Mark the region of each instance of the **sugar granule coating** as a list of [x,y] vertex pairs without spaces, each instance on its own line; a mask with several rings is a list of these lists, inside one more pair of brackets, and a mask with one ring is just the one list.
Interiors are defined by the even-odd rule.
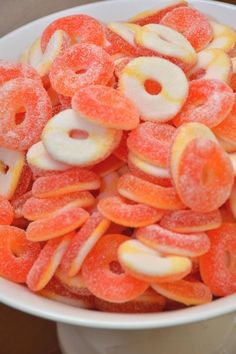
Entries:
[[168,124],[159,124],[151,122],[146,122],[140,124],[137,128],[130,133],[128,138],[127,143],[129,150],[141,158],[149,162],[158,166],[165,167],[167,166],[167,162],[170,151],[171,144],[173,136],[175,132],[175,128]]
[[97,207],[100,212],[103,216],[117,224],[119,224],[130,227],[138,227],[145,226],[151,223],[159,221],[163,214],[163,212],[159,210],[153,208],[147,205],[141,204],[135,204],[127,201],[123,198],[116,196],[110,197],[100,200]]
[[70,232],[80,227],[89,217],[89,213],[83,209],[78,205],[76,201],[74,201],[59,209],[47,217],[31,222],[28,226],[26,231],[26,235],[28,240],[37,241],[44,241],[58,237]]
[[67,35],[71,38],[72,42],[88,43],[93,44],[100,46],[103,46],[105,41],[105,36],[103,26],[94,18],[90,16],[82,14],[74,15],[59,18],[48,25],[45,29],[42,35],[41,39],[41,43],[42,51],[44,52],[50,39],[54,32],[58,30],[62,30],[67,33]]
[[162,254],[140,242],[139,240],[134,239],[130,239],[125,242],[121,244],[118,250],[118,258],[122,266],[127,273],[136,278],[145,281],[149,283],[156,283],[177,280],[181,279],[191,272],[191,260],[186,257],[169,254]]
[[159,312],[163,310],[166,304],[166,299],[150,288],[148,288],[145,292],[136,298],[130,301],[123,303],[115,303],[107,301],[97,298],[95,298],[95,305],[98,310],[106,312],[119,313],[146,313]]
[[203,232],[213,229],[218,228],[222,222],[221,212],[217,209],[207,213],[195,212],[191,210],[184,210],[170,211],[165,213],[160,222],[160,226],[169,230],[182,233]]
[[152,284],[152,289],[156,290],[160,294],[170,299],[183,303],[188,306],[193,305],[197,305],[207,303],[212,301],[212,294],[209,287],[204,284],[205,283],[194,281],[192,282],[184,280],[179,280],[170,283]]
[[205,255],[200,258],[200,270],[201,276],[205,284],[211,289],[212,293],[216,296],[225,296],[236,292],[236,276],[234,270],[227,266],[226,258],[227,253],[235,253],[236,245],[236,240],[235,236],[236,230],[236,225],[232,223],[226,223],[221,225],[218,229],[207,232],[211,243],[211,248]]
[[81,89],[76,92],[72,99],[72,108],[88,120],[106,127],[124,130],[131,130],[137,127],[139,123],[139,114],[132,102],[120,92],[112,88],[99,85],[92,85]]
[[74,168],[67,171],[49,176],[43,177],[38,178],[34,183],[32,188],[32,192],[35,197],[39,198],[54,197],[73,192],[87,190],[92,190],[100,188],[100,179],[94,172],[83,169],[78,168]]
[[75,276],[79,272],[84,261],[89,253],[98,241],[107,230],[110,226],[111,222],[103,217],[99,212],[93,212],[81,228],[74,237],[71,242],[62,260],[61,269],[65,270],[70,277]]
[[0,86],[1,86],[8,81],[18,78],[26,78],[34,80],[39,84],[42,84],[41,78],[33,67],[27,64],[17,62],[8,60],[0,60]]
[[0,196],[0,225],[9,225],[12,223],[14,216],[14,211],[13,207],[10,202],[6,199]]
[[139,13],[130,19],[129,22],[130,22],[143,26],[150,23],[160,23],[161,20],[166,14],[179,7],[188,6],[187,2],[183,0],[184,1],[176,1],[176,3],[170,5],[165,7],[151,10],[149,10]]
[[34,262],[40,252],[40,247],[39,243],[35,242],[31,242],[26,239],[26,235],[25,231],[15,227],[4,225],[6,226],[0,225],[0,272],[1,276],[17,283],[25,283],[26,277]]
[[[52,86],[56,92],[65,96],[73,96],[76,91],[86,86],[97,84],[106,85],[113,75],[114,66],[111,57],[102,48],[92,44],[76,44],[66,50],[54,60],[49,75]],[[83,73],[75,73],[83,70]]]
[[117,187],[119,193],[124,197],[138,203],[142,203],[150,206],[154,208],[165,210],[172,210],[185,208],[185,206],[180,200],[174,188],[172,187],[165,187],[154,184],[135,176],[131,174],[125,174],[120,177]]
[[202,123],[206,125],[211,128],[216,126],[222,122],[225,119],[232,109],[235,100],[233,92],[231,88],[225,83],[223,81],[210,79],[201,79],[190,82],[189,87],[189,93],[186,101],[181,111],[174,119],[174,123],[177,127],[186,122],[197,122]]
[[182,7],[174,9],[168,13],[161,19],[160,24],[170,27],[183,34],[189,41],[196,50],[199,51],[205,48],[213,38],[213,31],[211,26],[206,16],[202,13],[195,9],[188,7]]
[[184,256],[191,257],[196,257],[206,253],[210,247],[210,241],[205,233],[185,234],[180,233],[176,233],[166,229],[158,225],[150,225],[143,228],[137,229],[136,236],[138,240],[147,246],[164,253]]
[[225,119],[218,125],[217,126],[213,128],[213,132],[219,137],[227,141],[227,142],[236,143],[236,94],[234,94],[234,104],[232,109]]
[[148,288],[149,284],[134,278],[123,272],[121,273],[114,273],[110,268],[111,262],[118,262],[117,253],[119,246],[129,238],[123,235],[115,234],[103,236],[97,243],[84,262],[82,268],[82,274],[89,290],[99,298],[108,301],[116,302],[120,303],[130,301],[143,293]]
[[68,246],[70,241],[75,234],[72,232],[64,236],[48,241],[43,248],[40,253],[38,257],[34,263],[27,276],[27,286],[33,291],[38,291],[44,288],[51,279],[55,273],[60,264],[64,254]]
[[[39,84],[34,80],[26,78],[18,78],[6,82],[0,89],[0,116],[1,120],[0,135],[0,145],[6,147],[23,151],[28,149],[33,144],[40,140],[40,136],[47,121],[51,118],[52,110],[51,102],[46,91],[41,84]],[[25,111],[26,111],[25,118],[22,123],[16,125],[15,118],[16,112],[20,107],[24,107]]]
[[185,148],[183,152],[179,163],[176,181],[176,186],[179,196],[183,203],[194,211],[201,212],[210,212],[223,205],[229,197],[232,189],[234,178],[232,165],[228,156],[221,146],[212,141],[199,138],[191,141]]
[[83,208],[90,207],[95,203],[95,199],[91,193],[87,191],[82,191],[80,192],[76,192],[63,195],[55,197],[50,197],[42,199],[43,198],[38,198],[32,197],[26,200],[23,206],[22,212],[24,217],[29,220],[36,220],[47,217],[54,212],[59,209],[76,200],[77,205]]

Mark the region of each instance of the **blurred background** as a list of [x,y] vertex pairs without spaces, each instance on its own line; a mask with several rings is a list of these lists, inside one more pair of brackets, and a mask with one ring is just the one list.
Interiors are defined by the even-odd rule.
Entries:
[[[0,37],[24,24],[43,16],[47,15],[51,13],[65,9],[71,7],[81,5],[88,3],[93,3],[99,0],[37,0],[0,0],[0,12],[1,16],[0,25]],[[220,0],[222,1],[234,4],[236,4],[236,0]]]
[[[17,311],[1,304],[0,305],[0,354],[61,354],[57,341],[55,323],[40,319]],[[0,24],[0,37],[17,28],[20,26],[45,15],[71,7],[95,2],[98,0],[11,0],[0,0],[0,13],[1,17]],[[236,4],[236,0],[223,0],[226,2]]]

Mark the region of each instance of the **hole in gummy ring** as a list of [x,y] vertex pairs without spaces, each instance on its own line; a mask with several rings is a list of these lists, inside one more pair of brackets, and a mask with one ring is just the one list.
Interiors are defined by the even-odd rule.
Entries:
[[212,170],[208,164],[207,164],[203,167],[201,179],[203,185],[206,186],[210,184],[211,184],[211,183],[214,178],[213,173],[212,175]]
[[117,261],[112,261],[111,263],[110,261],[109,267],[111,271],[112,272],[116,274],[123,274],[124,272],[119,262]]
[[8,170],[9,170],[9,166],[4,163],[4,162],[0,160],[0,173],[7,174]]
[[79,75],[80,74],[82,74],[86,73],[87,70],[85,69],[79,69],[78,71],[77,69],[75,73]]
[[89,136],[88,132],[84,131],[85,130],[74,129],[70,131],[69,135],[72,139],[83,140],[87,139]]
[[144,84],[145,90],[151,95],[157,95],[161,92],[162,88],[162,86],[156,81],[151,79],[147,79]]
[[15,123],[16,125],[20,125],[24,120],[26,115],[26,113],[23,107],[22,107],[18,109],[15,115]]

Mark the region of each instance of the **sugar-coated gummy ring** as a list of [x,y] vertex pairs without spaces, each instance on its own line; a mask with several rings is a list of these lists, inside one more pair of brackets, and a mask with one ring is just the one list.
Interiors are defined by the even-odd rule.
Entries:
[[58,30],[53,33],[50,39],[44,53],[42,52],[41,47],[41,39],[40,37],[35,40],[31,46],[29,50],[28,57],[28,62],[37,72],[42,78],[43,83],[46,78],[46,75],[48,75],[52,64],[56,57],[62,53],[70,44],[70,40],[66,33],[62,30]]
[[29,220],[36,220],[50,216],[54,212],[59,209],[76,200],[77,205],[82,208],[86,208],[91,206],[95,203],[95,199],[91,193],[87,191],[79,191],[81,192],[76,192],[63,195],[55,197],[42,198],[38,198],[32,197],[28,199],[23,206],[22,212],[24,217]]
[[151,10],[149,10],[139,13],[128,20],[131,22],[137,24],[141,26],[151,23],[159,23],[164,16],[171,11],[176,8],[184,6],[188,6],[188,3],[184,0],[179,0],[175,2],[174,3],[160,9],[159,8]]
[[71,168],[71,166],[67,164],[62,163],[55,160],[49,155],[42,142],[43,141],[40,141],[30,147],[27,152],[26,156],[28,164],[34,169],[34,168],[39,169],[46,171],[63,171]]
[[[73,96],[78,89],[94,84],[106,85],[111,78],[113,74],[114,67],[113,62],[109,54],[108,54],[101,48],[92,44],[77,44],[68,48],[54,60],[49,75],[52,86],[57,93],[67,96]],[[75,73],[79,71],[83,71],[83,73]]]
[[0,228],[0,275],[5,278],[18,283],[25,283],[27,275],[31,268],[41,249],[39,243],[35,242],[34,243],[27,240],[26,237],[25,231],[15,227],[5,225],[1,225]]
[[105,218],[98,212],[94,212],[85,223],[78,232],[72,240],[64,256],[62,261],[61,268],[67,272],[70,277],[75,276],[80,270],[84,261],[89,253],[101,237],[107,230],[110,226],[111,222]]
[[212,294],[208,286],[201,282],[195,281],[189,281],[182,279],[181,280],[170,282],[171,283],[152,284],[151,287],[160,294],[166,297],[175,301],[180,302],[188,306],[193,305],[198,305],[210,302],[212,301]]
[[60,196],[66,194],[74,192],[90,190],[98,189],[100,186],[100,179],[94,172],[83,169],[78,168],[74,168],[67,171],[59,173],[56,173],[52,175],[38,178],[34,183],[32,189],[33,196],[39,198],[44,198]]
[[35,261],[27,276],[27,285],[31,291],[38,291],[44,288],[51,279],[55,273],[61,262],[63,256],[71,240],[74,235],[73,231],[72,233],[66,235],[49,241],[45,245],[41,251],[38,257]]
[[206,253],[210,247],[210,243],[206,233],[184,234],[180,233],[176,233],[166,229],[158,225],[150,225],[143,228],[138,229],[136,234],[137,239],[144,244],[160,252],[177,255],[192,257],[196,257]]
[[127,141],[128,149],[137,156],[144,160],[160,167],[166,167],[172,139],[175,131],[174,127],[168,124],[159,124],[151,122],[146,122],[141,124],[134,130],[129,134]]
[[0,162],[1,160],[0,167],[0,195],[5,198],[10,199],[13,197],[16,190],[21,177],[22,171],[23,171],[25,162],[24,157],[24,153],[19,151],[14,150],[2,147],[0,147]]
[[210,140],[198,138],[190,142],[186,147],[183,152],[178,165],[178,171],[175,180],[175,185],[179,196],[183,203],[194,211],[201,212],[210,212],[223,205],[229,197],[233,184],[234,176],[232,164],[227,154],[220,145]]
[[166,256],[162,255],[158,252],[152,248],[148,247],[137,240],[132,240],[130,239],[125,242],[121,244],[118,250],[118,258],[123,268],[127,273],[136,278],[150,283],[155,282],[165,282],[180,279],[190,273],[191,269],[191,263],[190,259],[185,257],[168,255]]
[[195,9],[188,7],[180,7],[173,10],[169,12],[161,19],[160,24],[170,27],[184,35],[195,49],[199,51],[205,48],[213,38],[213,31],[211,26],[206,16],[202,13]]
[[14,216],[14,210],[10,202],[6,199],[0,196],[0,225],[9,225],[12,223]]
[[228,54],[223,51],[223,50],[215,48],[206,48],[198,53],[197,56],[198,56],[196,65],[186,74],[190,80],[201,79],[217,79],[229,83],[231,77],[232,71],[232,67],[231,60]]
[[95,306],[98,310],[106,312],[119,313],[146,313],[159,312],[164,309],[166,303],[166,299],[149,287],[145,292],[136,298],[130,301],[123,303],[114,303],[99,299],[100,298],[95,298]]
[[211,247],[209,251],[204,255],[200,259],[200,270],[201,276],[205,284],[211,289],[212,293],[216,296],[225,296],[236,292],[236,279],[235,268],[230,266],[230,254],[234,255],[236,251],[236,240],[235,236],[236,230],[236,225],[232,223],[227,223],[221,225],[218,229],[207,232],[211,243]]
[[94,309],[95,308],[94,301],[94,297],[90,296],[90,297],[86,296],[82,297],[81,296],[76,294],[71,291],[66,287],[64,285],[58,278],[59,277],[54,276],[46,286],[41,290],[37,293],[42,296],[50,299],[56,301],[72,306],[82,308],[90,309]]
[[82,274],[89,290],[96,296],[101,299],[112,302],[119,303],[130,301],[143,293],[148,288],[149,284],[134,278],[131,276],[123,272],[116,273],[111,270],[111,263],[118,263],[117,253],[119,246],[129,239],[126,236],[117,234],[104,235],[101,239],[100,239],[84,261],[82,268]]
[[166,212],[162,218],[160,222],[160,226],[174,232],[183,233],[205,232],[206,231],[218,228],[222,222],[221,212],[217,209],[210,212],[203,213],[199,212],[195,212],[191,210],[181,210]]
[[1,86],[8,81],[18,78],[26,78],[31,79],[36,81],[37,83],[42,85],[42,83],[41,79],[39,75],[33,67],[27,64],[23,63],[16,62],[8,60],[4,60],[0,59],[0,86]]
[[158,56],[162,57],[179,66],[184,70],[188,69],[196,63],[197,57],[196,53],[194,49],[186,38],[180,33],[176,31],[169,27],[158,24],[149,24],[141,27],[136,31],[135,36],[135,41],[141,48],[145,48],[154,52]]
[[96,124],[111,128],[122,130],[131,130],[136,128],[139,123],[139,114],[131,101],[117,90],[110,87],[99,85],[92,85],[81,89],[76,92],[72,99],[72,108],[88,120]]
[[104,32],[103,27],[96,19],[90,16],[83,14],[73,15],[59,18],[48,25],[45,29],[42,35],[41,40],[41,45],[43,52],[44,52],[52,35],[58,30],[62,30],[67,33],[67,35],[71,38],[72,42],[91,43],[99,46],[103,46],[105,41],[105,36]]
[[165,187],[154,184],[144,180],[131,174],[125,174],[120,177],[117,187],[118,192],[124,197],[138,203],[142,203],[150,206],[154,208],[160,209],[173,210],[186,208],[180,200],[174,188],[172,187]]
[[138,25],[128,23],[120,22],[110,22],[105,30],[106,36],[106,40],[107,44],[105,47],[106,52],[112,55],[123,54],[121,55],[133,56],[135,57],[139,55],[144,54],[139,51],[135,43],[134,38],[135,33],[139,27]]
[[[0,136],[0,144],[5,147],[20,150],[26,150],[33,144],[39,140],[44,126],[51,117],[52,111],[51,103],[46,91],[41,84],[34,80],[26,78],[18,78],[9,81],[0,87],[0,115],[1,119]],[[20,107],[24,107],[25,111],[25,118],[22,123],[16,124],[15,120],[16,112]]]
[[130,227],[139,227],[149,225],[150,223],[154,223],[160,220],[163,214],[163,212],[159,210],[153,208],[147,205],[141,204],[136,204],[128,202],[123,198],[116,196],[110,197],[100,200],[97,207],[100,212],[103,216],[117,224],[119,224]]
[[212,28],[213,32],[213,40],[209,43],[208,48],[216,48],[221,49],[228,53],[229,52],[235,47],[236,39],[236,32],[231,28],[223,24],[218,23],[214,21],[210,21],[210,24]]
[[[156,57],[143,57],[132,60],[123,70],[119,82],[119,88],[123,94],[127,96],[135,105],[143,119],[144,120],[160,122],[164,122],[169,120],[175,116],[181,109],[184,103],[188,93],[188,82],[186,77],[182,70],[179,67],[164,59]],[[156,81],[162,86],[160,93],[153,95],[148,93],[145,88],[145,82],[149,79]]]
[[200,123],[190,122],[192,123],[186,123],[180,126],[176,131],[174,135],[171,147],[170,158],[170,170],[173,182],[175,184],[176,177],[178,170],[179,162],[183,152],[186,146],[193,140],[199,138],[203,138],[207,140],[211,140],[217,143],[219,143],[215,136],[209,128],[204,125]]
[[59,209],[52,213],[47,217],[31,222],[28,226],[26,231],[26,235],[28,240],[37,241],[46,241],[66,234],[76,229],[82,225],[89,217],[89,213],[85,210],[80,207],[80,202],[74,201]]
[[[131,158],[131,153],[129,153],[128,166],[128,171],[125,171],[125,173],[130,172],[134,175],[142,179],[149,181],[149,182],[163,186],[171,186],[172,184],[170,178],[170,176],[167,170],[162,168],[158,168],[158,175],[157,173],[153,174],[154,168],[155,166],[145,162],[133,154]],[[161,173],[161,175],[160,172],[164,172],[165,174]]]
[[[136,171],[140,171],[144,176],[143,178],[149,180],[146,176],[150,176],[150,181],[154,183],[159,183],[158,180],[165,181],[166,181],[167,185],[169,180],[170,180],[170,174],[167,168],[168,167],[162,167],[158,166],[146,161],[135,154],[131,152],[129,152],[128,157],[128,164],[131,171],[133,174],[133,170]],[[143,177],[140,175],[141,179]],[[136,174],[135,171],[134,174]]]
[[55,274],[56,279],[60,280],[64,287],[70,291],[78,296],[91,298],[95,296],[89,291],[86,286],[84,279],[81,273],[81,272],[72,277],[69,277],[66,272],[62,269],[60,265]]
[[[110,155],[115,148],[119,145],[121,139],[122,133],[120,130],[105,127],[92,123],[72,109],[69,109],[61,112],[52,118],[44,128],[42,135],[42,139],[45,146],[50,155],[56,160],[60,162],[70,164],[76,166],[91,166],[103,160]],[[76,138],[76,134],[78,134],[78,138]]]
[[186,122],[197,122],[202,123],[210,127],[215,127],[225,119],[232,109],[234,102],[234,95],[231,88],[225,83],[223,81],[210,79],[203,79],[190,82],[189,87],[189,94],[185,104],[182,109],[180,113],[174,118],[174,123],[177,127]]
[[236,94],[234,94],[234,103],[233,107],[231,111],[227,116],[220,124],[213,128],[213,132],[217,135],[216,136],[222,139],[228,143],[235,145],[236,143]]

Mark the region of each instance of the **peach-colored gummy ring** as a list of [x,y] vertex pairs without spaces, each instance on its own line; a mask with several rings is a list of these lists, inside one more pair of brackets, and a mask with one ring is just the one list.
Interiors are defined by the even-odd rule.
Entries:
[[136,279],[129,275],[123,272],[114,272],[111,268],[111,263],[118,263],[117,252],[120,245],[129,239],[129,238],[123,235],[115,234],[109,234],[111,235],[106,235],[101,238],[92,250],[84,262],[82,268],[82,274],[89,290],[97,297],[107,301],[120,303],[130,301],[143,293],[148,288],[149,284],[140,280]]
[[128,202],[123,198],[117,196],[105,198],[99,201],[98,205],[98,209],[103,216],[117,224],[119,224],[130,227],[139,227],[148,225],[155,222],[159,221],[163,214],[163,212],[159,210],[153,208],[147,205],[141,204],[136,204]]
[[105,52],[102,48],[92,44],[77,44],[67,49],[55,59],[51,67],[50,76],[51,83],[56,92],[65,96],[73,96],[77,90],[89,85],[96,84],[106,85],[113,75],[114,65],[110,55]]
[[31,242],[26,239],[26,235],[24,230],[12,226],[2,225],[0,227],[0,276],[1,276],[15,282],[20,283],[25,283],[27,275],[39,253],[40,253],[41,248],[38,242]]
[[[16,78],[18,79],[11,80],[5,83],[0,89],[0,117],[1,121],[0,130],[0,145],[8,148],[20,150],[26,150],[33,144],[40,140],[40,136],[45,125],[51,117],[52,109],[50,100],[43,86],[36,81],[26,78]],[[23,107],[26,113],[23,121],[19,124],[16,123],[16,114],[19,108]]]
[[41,38],[41,45],[43,52],[44,52],[50,39],[54,32],[58,30],[62,30],[67,33],[67,35],[71,38],[72,42],[91,43],[99,46],[103,46],[105,41],[105,36],[104,32],[103,27],[96,19],[90,16],[82,14],[77,15],[73,15],[60,18],[54,21],[47,26],[44,31]]
[[91,85],[77,91],[73,97],[72,102],[72,108],[85,118],[95,123],[109,128],[113,128],[123,130],[131,130],[137,127],[139,123],[139,114],[132,102],[120,92],[110,87],[99,85]]

